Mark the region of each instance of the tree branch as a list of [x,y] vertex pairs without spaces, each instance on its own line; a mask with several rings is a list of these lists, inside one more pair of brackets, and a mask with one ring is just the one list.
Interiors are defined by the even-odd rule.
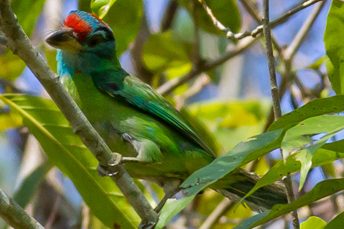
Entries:
[[284,56],[286,60],[291,60],[294,56],[297,51],[306,37],[311,28],[322,9],[326,1],[327,0],[325,0],[315,7],[298,32],[284,53]]
[[44,227],[38,222],[33,218],[26,213],[20,206],[9,197],[0,189],[0,216],[11,226],[15,228],[39,229],[44,229]]
[[[266,49],[268,60],[269,72],[270,78],[271,92],[273,104],[274,118],[276,120],[281,117],[281,112],[279,95],[276,76],[275,65],[272,46],[271,35],[271,29],[269,21],[269,0],[264,0],[264,10],[263,27],[265,39]],[[288,174],[286,178],[283,181],[287,191],[288,201],[290,202],[295,199],[293,191],[291,176]],[[295,229],[299,228],[299,222],[297,212],[296,210],[292,212],[293,218],[293,224]],[[282,152],[281,153],[283,160],[284,160]]]
[[199,75],[201,73],[209,70],[220,65],[239,54],[240,54],[252,45],[253,45],[257,38],[248,38],[240,41],[234,49],[229,51],[222,56],[217,59],[208,61],[204,63],[197,68],[190,71],[190,72],[183,76],[174,79],[167,82],[158,88],[157,90],[160,94],[165,95],[166,95],[170,93],[176,88],[183,84]]
[[14,54],[18,55],[27,65],[39,80],[70,123],[73,129],[80,137],[83,142],[95,156],[101,165],[109,170],[118,174],[111,177],[113,179],[144,222],[156,222],[157,215],[152,208],[132,179],[121,164],[119,166],[120,156],[111,152],[111,151],[104,141],[88,121],[76,104],[65,90],[54,73],[50,69],[43,58],[37,50],[33,48],[30,41],[19,24],[10,6],[9,0],[0,0],[0,25],[8,40],[7,44]]
[[[237,40],[250,36],[255,37],[260,34],[263,30],[263,25],[260,25],[251,31],[246,31],[238,33],[234,33],[227,27],[222,24],[214,15],[211,10],[207,5],[205,1],[206,0],[198,0],[208,15],[212,22],[216,28],[224,33],[228,39]],[[270,27],[275,27],[275,26],[284,22],[291,16],[296,13],[312,5],[317,2],[322,1],[327,1],[325,0],[307,0],[288,11],[280,17],[268,23]]]
[[211,212],[211,213],[202,224],[199,229],[209,229],[213,227],[215,223],[219,220],[219,218],[223,215],[231,208],[236,204],[227,198],[224,198],[216,207],[214,211]]

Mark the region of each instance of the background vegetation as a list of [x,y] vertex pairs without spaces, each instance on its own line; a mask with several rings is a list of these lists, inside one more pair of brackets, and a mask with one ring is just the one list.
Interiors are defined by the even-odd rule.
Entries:
[[[339,228],[344,225],[343,202],[344,143],[343,138],[344,118],[341,114],[344,109],[344,42],[344,3],[340,0],[297,0],[289,1],[275,0],[270,2],[270,23],[266,20],[266,0],[210,0],[206,1],[198,0],[95,0],[91,1],[13,0],[11,6],[25,32],[30,38],[33,44],[45,58],[52,70],[56,70],[55,51],[44,43],[45,35],[58,26],[69,11],[76,8],[94,12],[105,20],[114,31],[121,63],[127,71],[153,86],[178,108],[188,113],[200,127],[204,136],[217,147],[219,159],[190,176],[183,184],[185,197],[168,201],[162,210],[157,227],[180,228],[248,228],[260,225],[264,228],[299,228],[298,221],[302,228]],[[90,151],[73,131],[65,117],[37,80],[34,74],[42,81],[35,61],[41,61],[39,57],[26,59],[22,54],[30,52],[18,45],[22,37],[8,29],[7,1],[0,0],[0,189],[0,215],[11,225],[17,225],[11,217],[26,214],[17,207],[8,208],[7,195],[46,228],[136,228],[141,219],[111,179],[99,177],[96,170],[98,162]],[[242,204],[233,202],[210,190],[205,190],[200,196],[196,194],[221,177],[241,166],[262,176],[256,188],[281,180],[292,193],[288,196],[293,200],[290,204],[276,206],[271,210],[257,214]],[[151,205],[155,206],[164,193],[156,184],[144,181],[135,181]],[[60,107],[59,101],[50,93],[54,86],[45,88]],[[274,87],[274,73],[277,77],[277,87]],[[0,221],[0,227],[8,227],[4,221]],[[269,40],[269,26],[272,30]],[[29,224],[29,220],[19,218]],[[273,53],[269,53],[271,45]]]

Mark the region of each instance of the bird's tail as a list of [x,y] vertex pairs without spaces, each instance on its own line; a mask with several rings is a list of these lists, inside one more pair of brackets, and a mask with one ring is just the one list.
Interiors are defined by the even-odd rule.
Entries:
[[[252,174],[240,169],[234,173],[228,175],[221,179],[211,186],[212,188],[221,193],[225,196],[235,200],[239,201],[254,187],[257,181],[260,178],[256,175]],[[244,200],[253,210],[257,211],[261,211],[266,209],[270,209],[276,204],[283,204],[288,202],[286,194],[284,187],[280,184],[276,184],[265,186],[259,189],[251,195]]]

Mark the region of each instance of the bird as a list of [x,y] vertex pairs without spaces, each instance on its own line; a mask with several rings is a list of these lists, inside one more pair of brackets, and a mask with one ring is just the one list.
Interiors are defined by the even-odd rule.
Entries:
[[[156,92],[153,88],[136,77],[129,74],[122,68],[116,53],[116,43],[114,35],[109,25],[95,15],[84,11],[73,10],[65,18],[62,26],[47,36],[46,42],[57,49],[57,72],[61,82],[93,126],[113,151],[120,153],[123,157],[129,159],[124,164],[125,168],[132,177],[156,182],[164,188],[167,198],[173,196],[181,183],[195,171],[211,163],[216,157],[213,150],[200,136],[187,118],[173,107],[164,97]],[[240,200],[251,190],[259,177],[242,169],[238,169],[227,175],[210,187],[231,199]],[[278,184],[273,184],[261,188],[245,199],[246,203],[255,210],[271,209],[274,205],[287,203],[287,198],[283,187]]]

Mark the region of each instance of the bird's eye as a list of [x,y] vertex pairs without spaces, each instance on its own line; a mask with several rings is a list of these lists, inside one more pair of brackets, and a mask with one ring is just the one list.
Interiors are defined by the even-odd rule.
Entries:
[[100,43],[104,41],[104,36],[101,34],[97,34],[99,35],[95,35],[92,37],[87,41],[87,45],[90,47],[93,47]]

